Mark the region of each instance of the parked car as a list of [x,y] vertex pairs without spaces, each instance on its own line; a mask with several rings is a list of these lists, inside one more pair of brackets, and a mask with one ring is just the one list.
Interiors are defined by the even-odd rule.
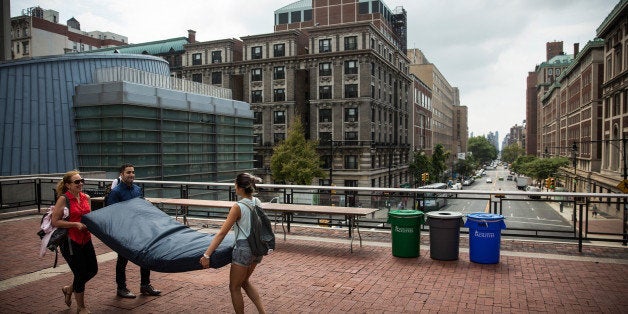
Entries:
[[503,176],[499,176],[498,179],[499,181],[503,181],[504,179],[504,177]]
[[513,180],[513,176],[512,175],[508,175],[506,179],[506,180],[511,181]]
[[492,180],[489,176],[486,180],[486,183],[492,183]]

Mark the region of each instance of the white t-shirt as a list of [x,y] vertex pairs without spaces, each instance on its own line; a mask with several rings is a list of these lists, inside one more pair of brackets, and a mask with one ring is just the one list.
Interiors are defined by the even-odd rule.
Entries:
[[111,190],[113,190],[121,181],[121,177],[117,177],[119,178],[114,179],[111,184]]
[[[250,232],[251,224],[251,210],[255,210],[254,209],[255,204],[261,205],[261,203],[258,199],[254,197],[253,200],[246,198],[241,199],[238,203],[239,208],[240,206],[241,216],[237,223],[234,227],[236,241],[242,239],[246,240]],[[247,205],[239,204],[243,203]]]

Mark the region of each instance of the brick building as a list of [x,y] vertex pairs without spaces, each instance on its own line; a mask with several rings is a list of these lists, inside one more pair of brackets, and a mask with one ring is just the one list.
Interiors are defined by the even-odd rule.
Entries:
[[324,1],[299,1],[275,11],[275,32],[232,39],[187,44],[183,64],[183,78],[233,89],[234,98],[249,102],[254,113],[255,160],[258,173],[270,182],[269,164],[273,146],[284,139],[292,121],[302,119],[307,138],[320,141],[320,154],[332,177],[313,183],[324,185],[388,187],[403,185],[411,180],[407,167],[411,153],[412,106],[410,98],[414,87],[408,72],[409,61],[402,49],[405,45],[405,11],[401,9],[396,15],[379,1],[361,2],[340,0],[336,6]]
[[11,18],[11,45],[12,59],[28,58],[33,57],[53,55],[58,55],[71,52],[83,52],[101,48],[124,45],[128,44],[128,37],[109,32],[95,31],[88,32],[80,30],[80,23],[74,18],[68,19],[67,25],[59,24],[59,12],[52,10],[46,10],[39,7],[35,7],[23,10],[22,15]]

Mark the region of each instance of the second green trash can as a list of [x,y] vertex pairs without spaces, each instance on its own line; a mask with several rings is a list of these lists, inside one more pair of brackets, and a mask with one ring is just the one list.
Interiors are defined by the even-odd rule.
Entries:
[[415,210],[391,210],[388,215],[388,221],[391,225],[392,249],[392,255],[396,257],[419,257],[420,241],[420,226],[424,221],[423,212]]
[[460,228],[463,224],[462,213],[443,211],[426,213],[427,219],[425,223],[429,227],[430,237],[430,255],[431,259],[448,261],[449,260],[457,260],[459,255],[459,248]]

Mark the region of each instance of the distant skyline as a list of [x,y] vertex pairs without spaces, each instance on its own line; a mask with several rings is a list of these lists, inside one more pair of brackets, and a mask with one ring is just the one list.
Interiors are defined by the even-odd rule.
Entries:
[[[565,53],[573,55],[573,43],[580,43],[580,50],[591,40],[595,38],[596,30],[619,1],[605,0],[524,0],[500,1],[478,0],[469,1],[443,0],[383,0],[391,10],[403,5],[408,17],[408,47],[421,49],[429,61],[435,65],[452,86],[460,88],[460,104],[469,107],[469,135],[486,135],[490,132],[499,132],[499,144],[514,124],[521,125],[525,117],[525,93],[527,73],[545,60],[545,42],[562,41]],[[269,33],[273,32],[274,11],[295,2],[280,0],[232,0],[228,2],[177,0],[175,10],[171,1],[160,0],[106,1],[84,0],[13,0],[11,4],[11,17],[19,15],[23,9],[35,6],[58,11],[61,24],[73,17],[79,21],[83,31],[110,31],[128,37],[130,44],[187,36],[187,29],[195,30],[198,42]]]

